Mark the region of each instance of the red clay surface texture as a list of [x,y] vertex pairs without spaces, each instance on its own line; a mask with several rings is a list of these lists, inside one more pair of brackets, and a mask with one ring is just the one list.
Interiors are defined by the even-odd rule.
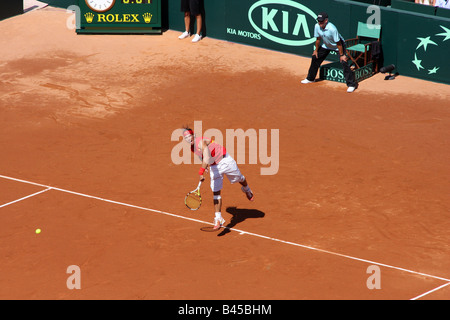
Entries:
[[[287,299],[450,299],[450,256],[450,135],[449,86],[400,76],[388,82],[381,73],[363,81],[355,92],[348,95],[345,85],[327,81],[302,86],[311,59],[207,38],[195,44],[177,39],[178,33],[170,30],[159,36],[117,35],[79,35],[65,26],[70,13],[50,7],[0,21],[0,191],[0,299]],[[215,215],[209,183],[202,185],[203,206],[193,213],[184,206],[184,195],[197,185],[199,164],[174,164],[172,151],[181,141],[181,136],[172,141],[172,133],[186,123],[193,126],[195,120],[201,123],[203,132],[215,128],[225,136],[227,130],[254,130],[272,158],[271,165],[246,141],[246,157],[239,166],[255,194],[255,201],[249,202],[238,186],[224,180],[222,212],[228,227],[217,232],[208,232]],[[81,289],[68,289],[69,266],[78,266]],[[368,289],[373,265],[378,266],[378,288]],[[279,155],[277,174],[261,175],[261,169],[275,165],[275,154]],[[262,139],[264,129],[269,134],[266,145]],[[271,140],[278,131],[279,141]]]

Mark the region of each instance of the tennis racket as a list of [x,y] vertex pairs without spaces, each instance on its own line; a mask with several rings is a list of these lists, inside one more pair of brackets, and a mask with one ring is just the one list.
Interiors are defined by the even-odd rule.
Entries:
[[200,181],[196,189],[188,193],[185,197],[185,205],[191,210],[197,210],[200,208],[202,201],[201,195],[200,193],[200,189],[202,182],[203,181]]

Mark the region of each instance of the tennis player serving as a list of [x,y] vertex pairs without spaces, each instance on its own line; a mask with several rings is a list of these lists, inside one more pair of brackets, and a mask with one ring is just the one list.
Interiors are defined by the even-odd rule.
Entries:
[[222,217],[221,210],[222,203],[221,192],[223,185],[223,179],[225,175],[232,184],[238,182],[242,185],[241,189],[246,195],[249,201],[253,201],[254,197],[245,177],[241,173],[235,160],[227,153],[225,148],[212,140],[204,137],[195,137],[192,129],[188,128],[183,128],[183,136],[185,141],[191,144],[191,150],[195,155],[199,156],[202,161],[201,167],[199,171],[200,179],[199,177],[200,182],[205,180],[204,173],[209,167],[210,179],[210,186],[212,190],[215,214],[214,221],[214,229],[216,230],[223,226],[226,220]]

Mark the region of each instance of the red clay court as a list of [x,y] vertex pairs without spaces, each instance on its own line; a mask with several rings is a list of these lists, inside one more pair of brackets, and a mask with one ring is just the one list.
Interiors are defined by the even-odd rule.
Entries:
[[[300,84],[307,72],[310,59],[207,38],[195,44],[177,39],[178,33],[169,30],[161,36],[79,35],[65,26],[70,16],[65,10],[50,7],[0,21],[0,75],[0,208],[1,244],[0,299],[140,299],[163,300],[215,299],[298,300],[321,299],[449,299],[450,295],[450,166],[450,86],[400,76],[387,82],[381,74],[364,81],[353,94],[347,94],[344,85],[326,81],[304,86]],[[255,194],[255,202],[249,202],[238,186],[223,182],[223,214],[228,227],[217,232],[201,231],[213,223],[212,195],[207,182],[202,188],[204,203],[200,210],[192,213],[184,206],[184,195],[197,185],[198,165],[175,165],[171,160],[171,151],[177,142],[170,141],[173,130],[200,120],[204,129],[215,128],[225,133],[226,129],[279,129],[279,172],[274,175],[260,175],[263,164],[239,164]],[[82,288],[69,290],[66,285],[69,265],[80,266]],[[381,289],[368,289],[369,267],[375,265],[380,268]]]

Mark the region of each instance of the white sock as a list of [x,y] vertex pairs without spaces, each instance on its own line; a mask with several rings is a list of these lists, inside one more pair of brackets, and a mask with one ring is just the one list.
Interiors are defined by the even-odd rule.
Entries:
[[219,219],[222,218],[221,212],[215,212],[215,217]]

